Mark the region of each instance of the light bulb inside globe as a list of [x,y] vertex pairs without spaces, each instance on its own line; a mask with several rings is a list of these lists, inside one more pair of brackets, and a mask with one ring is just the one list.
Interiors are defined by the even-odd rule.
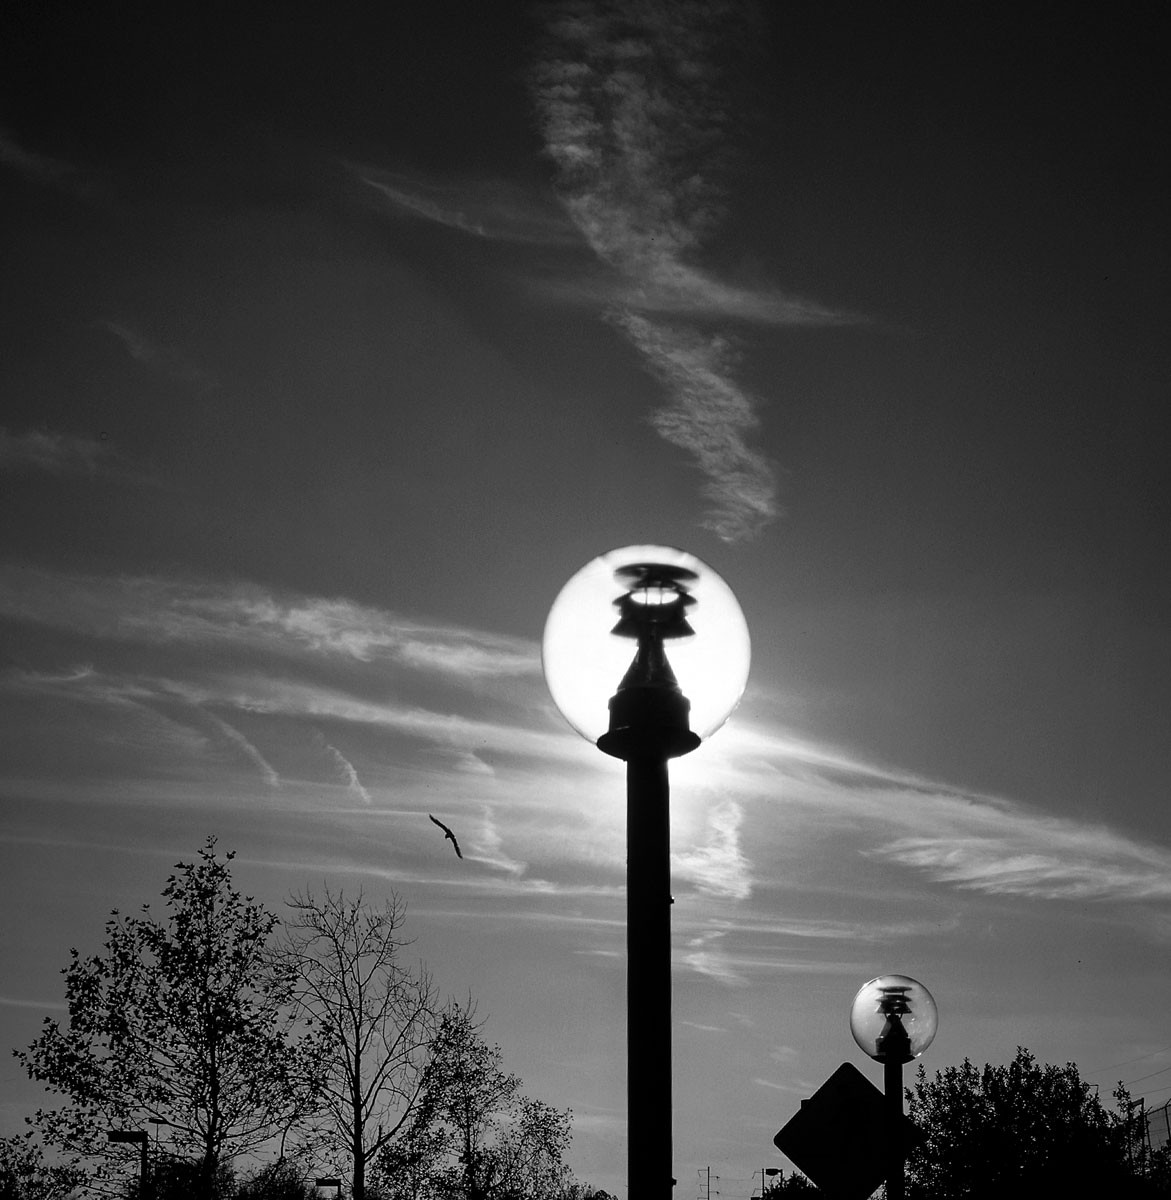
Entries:
[[871,980],[858,991],[851,1006],[850,1027],[855,1041],[866,1054],[880,1062],[892,1061],[905,1063],[922,1054],[935,1037],[938,1024],[938,1014],[935,1002],[929,991],[918,981],[904,975],[884,975]]
[[683,718],[696,738],[707,738],[724,723],[744,692],[750,659],[750,642],[746,623],[732,590],[714,570],[694,556],[672,547],[637,545],[608,552],[591,561],[569,580],[554,602],[545,626],[542,648],[543,669],[553,699],[572,727],[595,744],[612,728],[610,703],[620,690],[641,687],[675,688],[691,707]]

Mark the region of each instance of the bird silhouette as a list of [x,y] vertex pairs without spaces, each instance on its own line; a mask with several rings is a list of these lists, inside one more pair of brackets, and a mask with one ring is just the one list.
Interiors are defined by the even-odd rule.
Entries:
[[444,831],[445,838],[452,842],[456,854],[461,860],[463,856],[458,842],[454,834],[451,829],[432,815],[428,814],[431,821]]

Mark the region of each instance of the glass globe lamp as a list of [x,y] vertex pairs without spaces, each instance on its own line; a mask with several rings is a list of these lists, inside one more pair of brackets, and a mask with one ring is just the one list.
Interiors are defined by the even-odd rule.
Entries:
[[861,987],[853,1001],[850,1017],[850,1028],[855,1041],[865,1053],[879,1062],[904,1064],[919,1056],[930,1045],[936,1034],[938,1022],[937,1006],[931,994],[921,983],[907,976],[893,974],[876,977]]
[[636,729],[657,730],[660,747],[669,758],[688,752],[720,727],[738,703],[746,684],[750,658],[750,643],[746,621],[731,589],[711,567],[686,551],[657,545],[634,545],[604,553],[571,577],[555,600],[545,626],[542,647],[544,673],[552,698],[568,721],[581,735],[615,757],[626,758]]

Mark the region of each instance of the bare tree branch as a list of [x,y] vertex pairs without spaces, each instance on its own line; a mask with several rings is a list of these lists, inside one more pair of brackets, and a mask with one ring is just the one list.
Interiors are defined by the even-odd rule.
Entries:
[[320,896],[308,891],[291,896],[287,903],[292,912],[282,953],[295,974],[294,997],[301,1013],[311,1021],[320,1044],[318,1091],[331,1119],[330,1142],[335,1153],[351,1162],[353,1198],[364,1200],[367,1166],[373,1156],[396,1138],[415,1120],[421,1103],[432,1042],[443,1008],[432,978],[423,965],[404,965],[401,954],[409,942],[402,933],[407,907],[396,894],[376,908],[366,903],[361,890],[351,899],[326,887]]

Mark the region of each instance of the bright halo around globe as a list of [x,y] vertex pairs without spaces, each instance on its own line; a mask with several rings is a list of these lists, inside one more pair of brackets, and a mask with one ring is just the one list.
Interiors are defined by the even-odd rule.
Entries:
[[[662,579],[685,599],[685,625],[689,631],[668,636],[662,645],[680,688],[690,702],[690,730],[705,739],[725,722],[744,692],[750,664],[750,638],[744,616],[731,589],[713,569],[693,555],[676,548],[652,545],[635,545],[607,552],[587,564],[569,580],[554,602],[544,629],[542,656],[545,678],[555,703],[572,726],[593,743],[609,729],[609,703],[633,660],[637,644],[629,637],[613,632],[623,619],[618,602],[629,596],[629,604],[663,604]],[[654,589],[638,588],[639,577],[658,580]],[[648,575],[648,566],[670,568]]]

